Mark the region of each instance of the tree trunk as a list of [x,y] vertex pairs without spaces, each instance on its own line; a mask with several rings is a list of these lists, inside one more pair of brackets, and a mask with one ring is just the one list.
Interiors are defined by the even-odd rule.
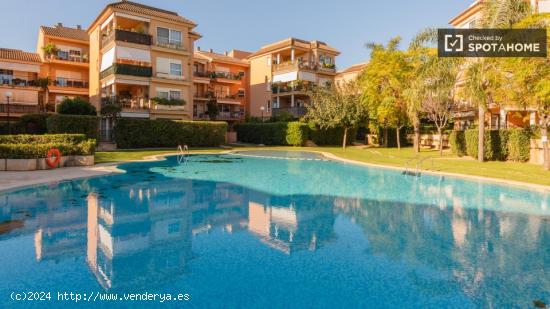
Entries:
[[384,131],[384,147],[387,148],[388,148],[388,128],[385,128]]
[[342,148],[345,149],[346,149],[347,143],[347,138],[348,128],[344,128],[344,132],[343,141]]
[[443,147],[442,132],[441,128],[438,127],[437,132],[438,130],[439,142],[439,148],[440,156],[443,156]]
[[397,143],[398,149],[399,150],[401,149],[400,138],[400,128],[396,128]]
[[484,145],[485,123],[485,111],[484,107],[480,105],[479,107],[478,124],[478,161],[483,162],[484,160]]
[[550,157],[548,141],[548,131],[546,122],[545,121],[541,127],[541,135],[543,150],[543,166],[545,170],[550,170]]
[[420,121],[416,118],[413,125],[414,127],[414,135],[413,146],[415,153],[419,153],[420,151]]

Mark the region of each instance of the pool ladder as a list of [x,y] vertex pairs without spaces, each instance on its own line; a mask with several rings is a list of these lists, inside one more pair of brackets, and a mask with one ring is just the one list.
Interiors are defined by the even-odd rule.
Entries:
[[[429,157],[421,158],[418,156],[415,157],[410,159],[405,163],[405,169],[402,174],[405,175],[420,177],[423,163],[428,160],[431,160],[431,169],[433,170],[434,165],[433,158],[434,157]],[[410,168],[413,162],[415,162],[415,168],[413,172]]]
[[178,145],[177,149],[178,155],[177,160],[179,164],[188,162],[187,161],[187,156],[188,156],[190,152],[188,146],[186,145]]

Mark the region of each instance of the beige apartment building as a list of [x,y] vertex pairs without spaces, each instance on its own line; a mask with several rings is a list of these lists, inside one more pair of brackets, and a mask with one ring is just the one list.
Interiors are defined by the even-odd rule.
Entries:
[[[193,31],[195,23],[173,12],[128,1],[120,1],[106,6],[88,29],[90,40],[90,100],[99,110],[102,104],[115,100],[122,104],[122,117],[149,119],[169,119],[178,120],[191,119],[193,102],[192,91],[192,53],[195,41],[201,36]],[[105,118],[101,125],[101,130],[108,130],[112,125]],[[160,104],[158,99],[171,102],[169,104]]]
[[55,112],[57,104],[61,103],[66,98],[70,98],[81,97],[87,101],[89,97],[89,86],[88,82],[89,76],[89,42],[87,32],[79,26],[75,28],[66,27],[59,23],[53,27],[41,26],[39,31],[37,47],[37,52],[39,55],[42,63],[40,73],[40,78],[49,78],[51,82],[44,100],[46,104],[46,109],[51,112]]
[[[251,54],[243,51],[233,50],[223,54],[197,49],[194,54],[193,75],[193,120],[222,120],[231,123],[244,120],[249,103],[249,63],[244,58]],[[208,109],[208,104],[217,104],[218,115],[210,115]]]
[[313,85],[325,85],[333,82],[336,74],[336,66],[335,59],[341,52],[321,41],[309,41],[293,38],[289,38],[284,40],[267,45],[252,54],[247,58],[250,62],[250,115],[254,117],[265,117],[276,116],[282,113],[289,113],[297,119],[306,114],[306,107],[310,99],[306,93],[307,89]]
[[363,62],[365,63],[361,63],[355,64],[341,71],[338,71],[335,80],[336,85],[342,85],[342,84],[357,80],[361,72],[365,69],[368,64],[368,62]]

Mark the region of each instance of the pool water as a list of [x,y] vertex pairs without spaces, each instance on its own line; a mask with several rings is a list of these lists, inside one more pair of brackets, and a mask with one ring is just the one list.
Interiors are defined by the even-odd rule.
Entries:
[[[530,308],[537,299],[550,305],[550,194],[475,181],[428,175],[412,177],[393,170],[369,168],[327,160],[310,153],[265,152],[170,157],[165,161],[132,163],[119,166],[127,173],[45,185],[0,193],[0,308],[39,307],[46,303],[11,301],[10,293],[22,291],[51,291],[53,300],[46,305],[54,308],[72,306],[72,302],[57,301],[57,292],[92,293],[184,293],[189,295],[189,301],[164,303],[162,307],[223,308],[345,308],[349,307],[390,308]],[[82,306],[125,307],[155,307],[157,302],[107,302],[78,303]]]

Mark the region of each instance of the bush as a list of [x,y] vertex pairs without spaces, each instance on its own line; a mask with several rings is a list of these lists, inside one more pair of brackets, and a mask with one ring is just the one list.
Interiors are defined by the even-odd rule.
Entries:
[[60,114],[69,115],[92,115],[90,116],[97,115],[96,108],[87,101],[79,97],[75,97],[74,99],[65,98],[58,106],[56,111]]
[[287,126],[286,136],[286,140],[287,144],[294,146],[303,146],[308,139],[309,132],[309,128],[307,124],[300,122],[289,122]]
[[527,162],[530,158],[530,140],[532,136],[532,131],[525,129],[509,129],[509,135],[507,148],[508,152],[508,160],[522,162]]
[[23,135],[10,135],[0,136],[0,144],[15,144],[52,143],[70,143],[74,144],[79,143],[86,141],[86,136],[83,134],[57,134],[35,135]]
[[74,133],[85,134],[88,138],[97,139],[98,133],[99,118],[95,116],[71,115],[63,115],[57,114],[50,116],[47,120],[47,132],[55,134]]
[[0,137],[0,158],[21,159],[25,159],[44,158],[51,148],[56,148],[60,150],[62,156],[75,155],[93,155],[95,151],[95,145],[96,141],[92,139],[86,140],[85,135],[78,135],[71,134],[67,135],[8,135]]
[[45,113],[35,113],[33,114],[25,114],[20,117],[17,123],[17,129],[18,133],[27,134],[45,134],[47,131],[47,118],[51,116],[51,114]]
[[449,138],[449,142],[451,149],[452,152],[460,157],[464,156],[466,153],[466,147],[465,132],[463,131],[459,131],[453,130],[450,135]]
[[[344,129],[342,128],[322,129],[316,126],[313,122],[308,123],[310,132],[309,137],[315,144],[320,145],[342,145],[344,132]],[[355,141],[355,137],[357,133],[357,129],[349,129],[347,136],[347,144],[350,145]]]
[[115,138],[118,148],[135,148],[158,147],[176,147],[179,145],[187,145],[191,147],[217,147],[225,142],[225,135],[227,131],[227,123],[223,122],[195,121],[148,120],[128,119],[118,119],[115,128]]
[[[508,134],[507,130],[486,130],[484,136],[484,160],[506,160],[508,151]],[[466,149],[466,153],[473,158],[477,158],[478,154],[478,129],[470,129],[465,131]]]
[[239,124],[235,126],[237,133],[238,140],[242,142],[269,145],[288,145],[286,134],[287,136],[288,123],[284,122],[275,122],[273,123],[247,123]]

